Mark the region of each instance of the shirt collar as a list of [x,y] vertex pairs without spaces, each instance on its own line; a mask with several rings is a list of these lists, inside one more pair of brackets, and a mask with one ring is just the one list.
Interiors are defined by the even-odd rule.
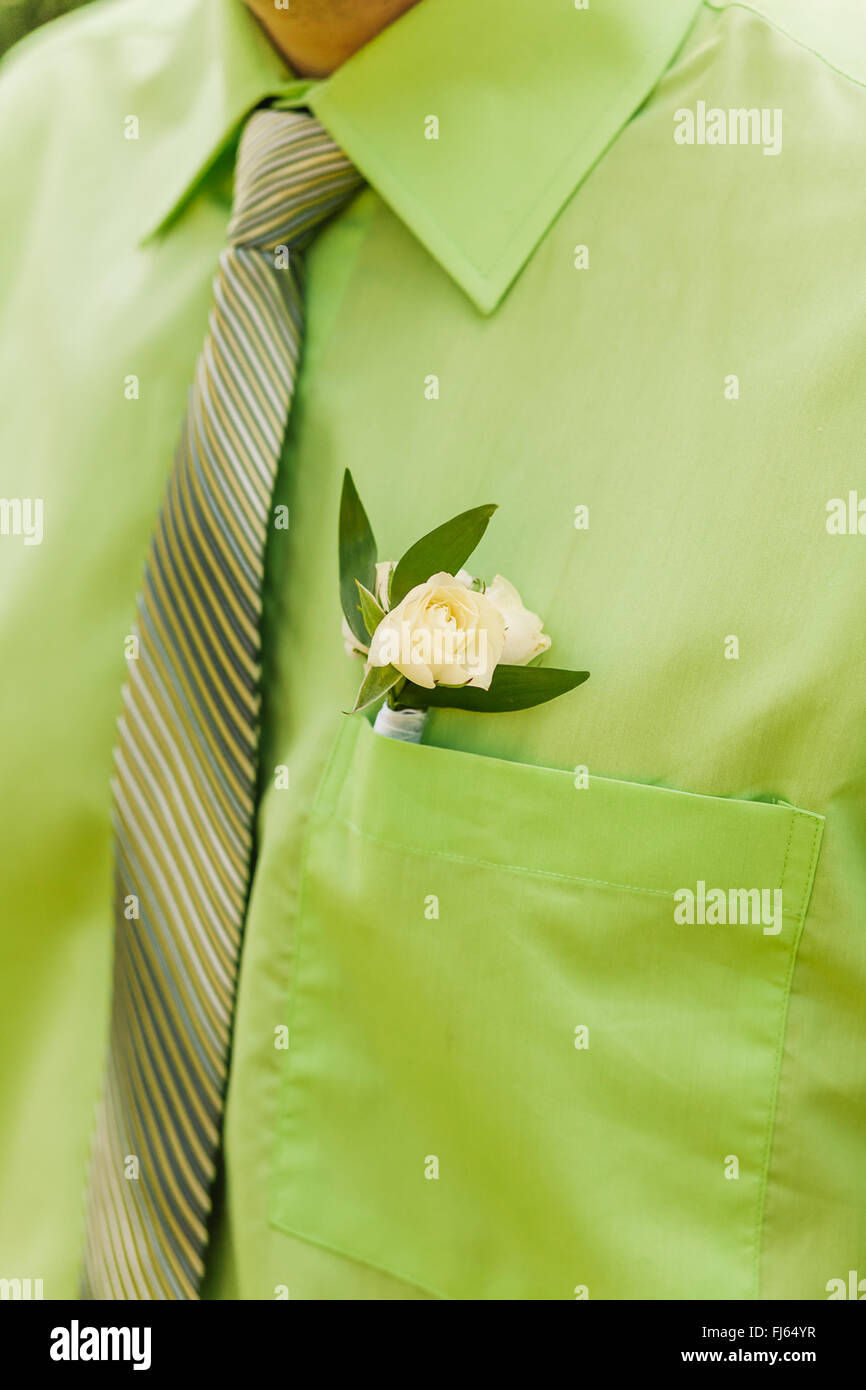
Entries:
[[565,0],[422,0],[324,82],[296,82],[239,0],[201,0],[206,79],[172,129],[172,149],[162,156],[177,175],[167,187],[151,232],[166,232],[252,108],[269,97],[308,104],[375,189],[484,314],[494,310],[559,211],[649,93],[669,63],[702,5],[696,0],[593,0],[582,10]]

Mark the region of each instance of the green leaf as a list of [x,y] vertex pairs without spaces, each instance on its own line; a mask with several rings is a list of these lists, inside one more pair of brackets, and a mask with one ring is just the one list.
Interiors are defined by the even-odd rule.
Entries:
[[558,697],[586,681],[591,673],[552,668],[500,665],[495,669],[489,690],[466,686],[459,687],[437,686],[430,691],[408,681],[399,696],[398,704],[414,708],[438,707],[462,709],[479,712],[507,712],[530,708]]
[[371,591],[375,588],[376,544],[370,524],[354,484],[350,471],[345,469],[340,506],[339,531],[339,564],[341,605],[348,624],[355,637],[366,646],[368,635],[362,616],[356,585],[357,580]]
[[374,596],[360,581],[355,581],[360,599],[360,611],[367,633],[371,638],[385,614]]
[[390,595],[391,607],[395,606],[416,585],[424,582],[433,574],[441,571],[456,574],[465,563],[480,541],[496,508],[496,504],[487,504],[466,511],[428,533],[407,550],[400,560],[391,578]]
[[351,712],[356,713],[381,699],[401,678],[401,673],[393,667],[389,665],[382,667],[375,666],[369,668],[358,692],[353,708]]

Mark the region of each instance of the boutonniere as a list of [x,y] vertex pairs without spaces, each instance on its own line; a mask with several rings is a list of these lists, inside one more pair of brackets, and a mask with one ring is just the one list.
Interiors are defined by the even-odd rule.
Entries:
[[379,561],[373,532],[348,469],[342,488],[339,528],[339,563],[344,642],[349,653],[365,657],[364,673],[352,713],[384,700],[374,726],[380,733],[409,741],[419,741],[427,709],[447,707],[482,712],[505,712],[530,708],[562,695],[588,679],[589,672],[544,667],[534,664],[552,644],[540,617],[525,607],[516,588],[499,574],[488,584],[468,573],[464,567],[483,535],[496,507],[488,504],[462,513],[422,537],[396,561]]

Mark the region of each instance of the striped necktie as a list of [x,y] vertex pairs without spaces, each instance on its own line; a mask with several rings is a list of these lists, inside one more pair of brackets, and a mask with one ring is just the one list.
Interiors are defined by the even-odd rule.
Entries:
[[92,1159],[86,1228],[84,1296],[99,1299],[196,1299],[201,1277],[221,1121],[242,930],[251,876],[259,733],[262,584],[273,489],[295,382],[302,330],[302,300],[297,251],[359,189],[361,178],[317,121],[305,113],[259,109],[245,125],[238,152],[233,213],[214,284],[214,302],[168,487],[150,547],[138,603],[137,652],[130,661],[114,758],[115,957],[109,1053]]

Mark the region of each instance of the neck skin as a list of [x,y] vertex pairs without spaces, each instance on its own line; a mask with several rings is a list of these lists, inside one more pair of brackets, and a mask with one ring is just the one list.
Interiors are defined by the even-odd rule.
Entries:
[[331,73],[382,30],[414,5],[419,0],[289,0],[289,9],[277,9],[273,0],[244,0],[275,46],[299,76],[324,77]]

